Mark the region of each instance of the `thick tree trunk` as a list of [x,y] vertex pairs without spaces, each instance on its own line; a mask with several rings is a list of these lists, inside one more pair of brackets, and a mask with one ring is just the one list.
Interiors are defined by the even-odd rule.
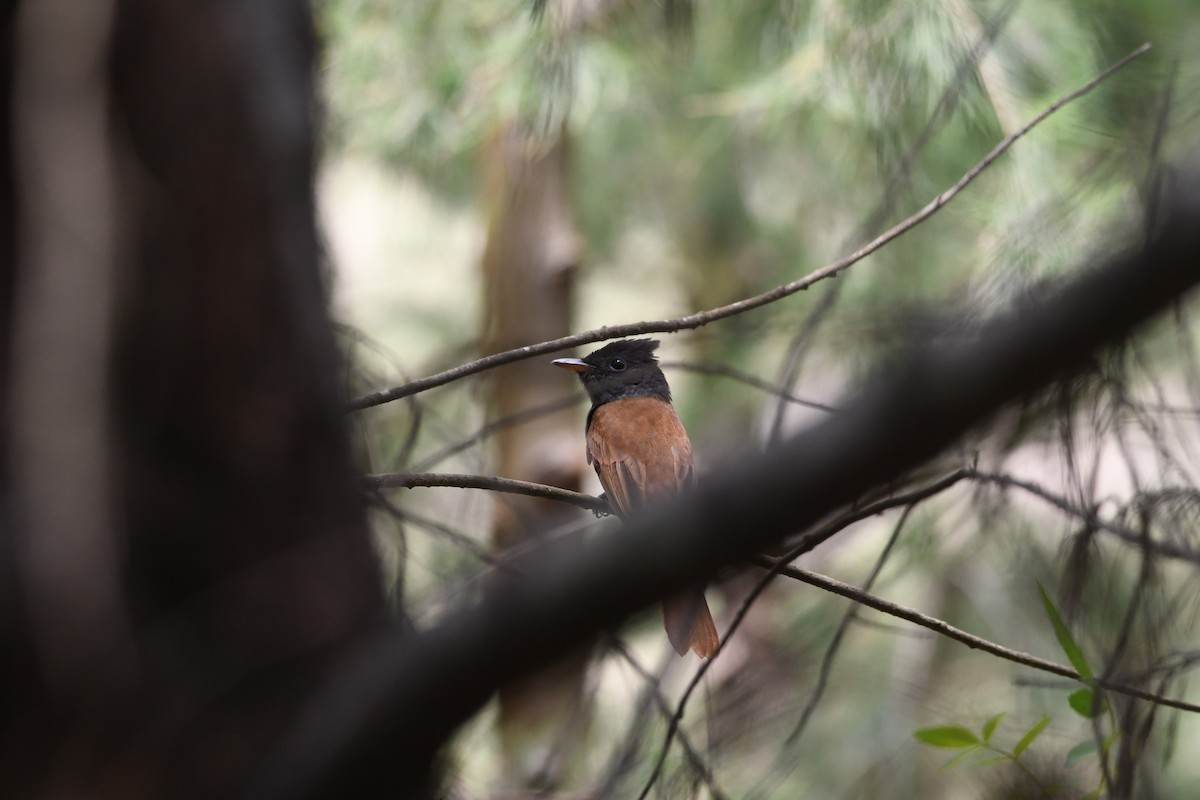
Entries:
[[383,607],[344,430],[334,348],[327,322],[313,204],[313,41],[307,5],[281,1],[194,3],[187,0],[28,0],[8,7],[3,84],[14,139],[0,165],[0,246],[6,266],[0,286],[4,431],[2,629],[6,650],[0,765],[9,794],[134,797],[226,796],[243,783],[344,643],[381,621]]

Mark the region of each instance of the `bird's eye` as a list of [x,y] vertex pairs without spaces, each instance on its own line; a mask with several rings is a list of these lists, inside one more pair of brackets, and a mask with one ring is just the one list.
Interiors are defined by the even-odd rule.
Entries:
[[617,372],[624,371],[627,365],[626,365],[625,361],[619,358],[616,358],[611,361],[609,365],[611,370]]

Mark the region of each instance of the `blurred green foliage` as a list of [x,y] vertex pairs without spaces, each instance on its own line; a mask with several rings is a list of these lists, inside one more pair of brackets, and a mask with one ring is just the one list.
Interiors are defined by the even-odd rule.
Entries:
[[[320,0],[331,148],[369,154],[420,176],[434,192],[465,203],[473,199],[481,146],[500,121],[519,118],[550,136],[566,123],[577,141],[576,201],[591,248],[608,254],[627,227],[650,223],[673,237],[702,236],[708,248],[768,242],[777,268],[760,282],[771,282],[840,254],[949,92],[957,103],[911,166],[892,219],[946,187],[1005,133],[1142,41],[1153,41],[1157,51],[1088,101],[1067,110],[998,165],[981,188],[931,235],[944,245],[930,253],[930,241],[892,249],[888,257],[904,264],[904,279],[887,279],[898,270],[879,269],[874,284],[890,291],[971,273],[969,263],[985,264],[978,241],[1009,240],[1012,226],[1025,230],[1086,176],[1087,188],[1072,201],[1112,207],[1114,181],[1121,185],[1147,161],[1167,71],[1181,58],[1171,141],[1191,143],[1196,131],[1196,53],[1200,27],[1190,0],[1101,3],[1028,0],[1010,5],[966,0],[714,2],[695,10],[689,31],[670,31],[658,3],[566,2],[583,19],[573,20],[553,3],[539,16],[522,0],[398,4],[387,0]],[[979,64],[958,74],[997,18],[1003,25]],[[1072,230],[1077,245],[1095,230]]]

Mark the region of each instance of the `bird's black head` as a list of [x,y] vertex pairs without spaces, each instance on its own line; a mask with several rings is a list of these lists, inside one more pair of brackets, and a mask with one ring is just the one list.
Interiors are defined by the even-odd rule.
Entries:
[[581,359],[570,358],[556,359],[553,364],[576,372],[592,401],[593,407],[624,397],[651,396],[671,402],[670,389],[654,354],[660,341],[651,339],[615,340]]

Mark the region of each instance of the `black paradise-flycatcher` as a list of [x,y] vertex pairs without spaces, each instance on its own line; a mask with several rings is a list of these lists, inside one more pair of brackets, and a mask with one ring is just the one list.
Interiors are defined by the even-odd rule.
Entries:
[[[586,425],[587,460],[594,467],[612,509],[623,521],[651,502],[695,486],[691,441],[671,402],[670,388],[654,354],[660,343],[655,339],[616,340],[584,357],[555,359],[553,364],[576,372],[592,402]],[[664,628],[673,647],[681,656],[691,649],[704,659],[713,656],[720,641],[701,586],[667,598],[663,604]]]

